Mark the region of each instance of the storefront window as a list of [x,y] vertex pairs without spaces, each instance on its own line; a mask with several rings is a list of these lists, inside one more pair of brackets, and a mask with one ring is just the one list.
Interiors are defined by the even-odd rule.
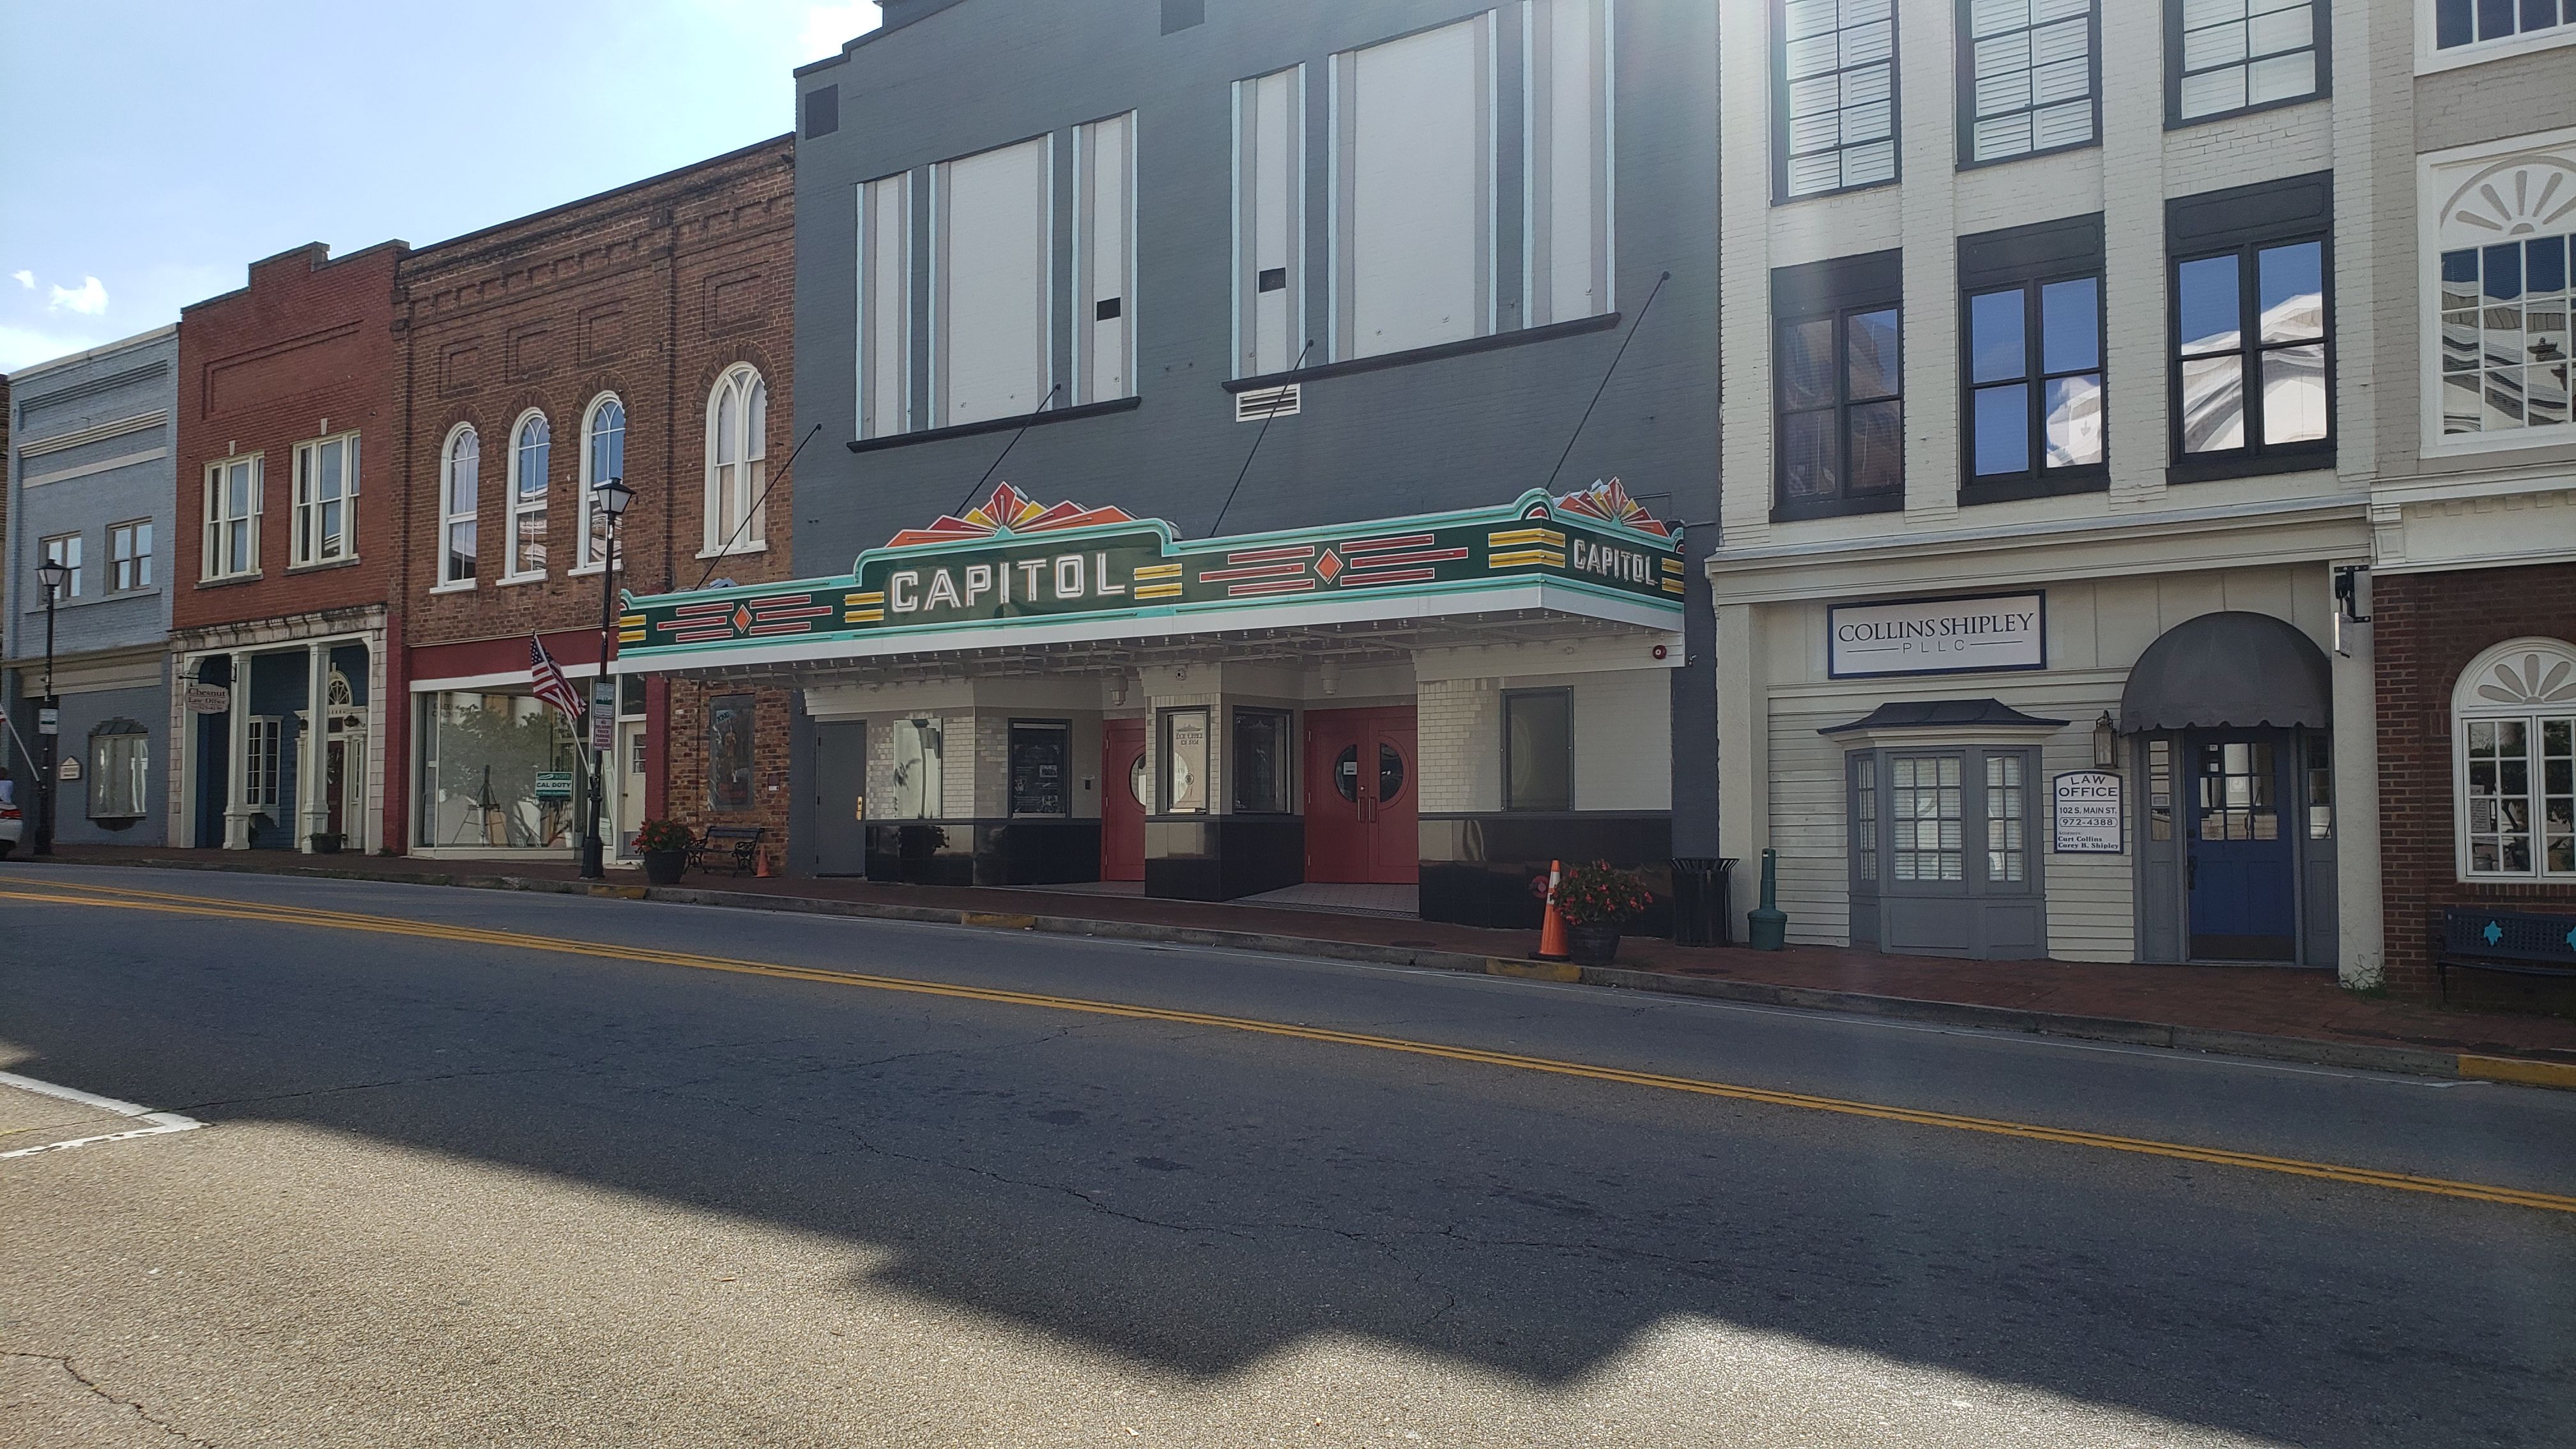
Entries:
[[1160,717],[1161,773],[1160,814],[1205,814],[1209,808],[1209,711],[1203,708],[1165,710]]
[[1991,755],[1986,762],[1988,881],[2018,883],[2027,878],[2026,826],[2024,761],[2019,755]]
[[1014,721],[1009,725],[1009,812],[1012,816],[1063,817],[1071,814],[1066,775],[1070,749],[1070,725],[1061,721]]
[[1956,755],[1925,756],[1897,755],[1892,762],[1893,870],[1895,880],[1955,882],[1963,880],[1964,822],[1961,758]]
[[1291,811],[1288,767],[1292,717],[1283,712],[1240,708],[1234,712],[1231,756],[1234,811],[1239,814],[1277,814]]
[[710,804],[717,811],[744,811],[753,808],[755,698],[749,695],[718,696],[709,702],[708,733]]
[[568,849],[578,825],[574,809],[574,783],[582,767],[580,752],[564,715],[531,695],[473,692],[431,694],[421,700],[420,845],[424,847]]
[[942,723],[936,718],[897,719],[893,725],[892,782],[894,800],[891,819],[932,820],[941,814],[942,790]]
[[1505,731],[1505,810],[1563,812],[1572,810],[1571,692],[1562,690],[1507,692],[1504,697]]
[[148,795],[147,781],[149,757],[148,736],[140,723],[121,717],[104,723],[91,733],[87,806],[88,818],[99,821],[127,821],[143,816]]

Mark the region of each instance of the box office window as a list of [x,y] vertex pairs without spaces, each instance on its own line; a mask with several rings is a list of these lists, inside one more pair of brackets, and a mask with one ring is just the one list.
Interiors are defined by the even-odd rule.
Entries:
[[1570,811],[1573,807],[1572,694],[1565,690],[1507,692],[1504,697],[1504,808],[1513,811]]
[[1779,270],[1773,274],[1776,480],[1774,518],[1782,520],[1901,509],[1903,502],[1903,431],[1901,317],[1901,254],[1892,251]]
[[2172,329],[2173,452],[2175,481],[2327,467],[2332,465],[2331,175],[2322,174],[2168,201]]
[[1240,708],[1233,713],[1230,757],[1233,807],[1236,814],[1280,814],[1293,812],[1290,775],[1292,729],[1290,714],[1279,711]]
[[1205,707],[1163,710],[1158,717],[1158,814],[1204,814],[1209,812],[1210,712]]
[[1962,502],[1986,502],[2108,487],[2104,376],[2103,227],[2098,215],[1963,238],[1959,250],[1964,350]]
[[943,809],[943,728],[940,719],[929,717],[898,719],[892,723],[891,780],[893,803],[889,818],[909,820],[939,819]]
[[1010,722],[1008,747],[1010,814],[1014,817],[1065,817],[1071,814],[1069,782],[1070,730],[1069,722],[1014,720]]

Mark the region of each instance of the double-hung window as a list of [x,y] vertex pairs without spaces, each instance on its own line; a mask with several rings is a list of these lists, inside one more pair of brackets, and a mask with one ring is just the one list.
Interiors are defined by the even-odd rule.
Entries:
[[2464,670],[2453,693],[2456,776],[2460,805],[2460,873],[2468,878],[2576,881],[2576,646],[2557,639],[2528,638],[2497,645]]
[[452,431],[443,450],[441,486],[442,558],[440,577],[442,586],[470,586],[477,577],[477,517],[479,486],[479,437],[471,425],[460,425]]
[[1493,12],[1331,57],[1334,198],[1335,358],[1355,359],[1468,340],[1494,331],[1495,39]]
[[1236,376],[1254,376],[1291,370],[1304,358],[1305,236],[1305,68],[1300,66],[1237,82],[1234,89],[1236,167],[1235,228]]
[[2107,487],[2102,285],[2104,265],[2103,218],[2097,215],[1962,238],[1959,247],[1966,371],[1962,502],[1985,502]]
[[242,800],[245,807],[256,810],[274,810],[279,806],[282,745],[281,720],[274,716],[252,716],[245,722],[246,750],[242,788]]
[[2331,466],[2332,382],[2330,288],[2331,174],[2318,174],[2168,201],[2168,249],[2171,260],[2173,455],[2178,480]]
[[63,565],[67,570],[65,580],[56,593],[55,599],[65,601],[80,598],[83,593],[84,576],[83,561],[83,534],[72,533],[43,538],[40,544],[42,563]]
[[910,428],[912,257],[911,175],[905,172],[862,184],[858,189],[858,319],[859,437],[874,438],[902,433]]
[[299,445],[295,454],[295,490],[292,565],[299,567],[345,561],[356,557],[356,515],[358,495],[359,435],[353,433]]
[[201,567],[202,577],[208,581],[248,576],[258,572],[262,484],[260,455],[224,458],[207,466],[205,477],[204,539]]
[[1901,329],[1901,254],[1891,251],[1784,269],[1773,274],[1776,491],[1773,517],[1781,520],[1900,509],[1903,505],[1903,427]]
[[748,364],[737,364],[721,377],[710,399],[707,418],[706,553],[756,552],[766,546],[763,520],[766,478],[767,397],[765,383],[759,372]]
[[2328,80],[2328,0],[2166,0],[2166,76],[2168,125],[2181,126],[2241,112],[2297,102],[2326,94]]
[[541,577],[546,573],[547,487],[551,453],[551,429],[543,413],[532,411],[522,416],[514,429],[509,469],[509,529],[503,578],[513,580]]
[[1053,140],[1049,135],[940,164],[933,169],[932,396],[939,426],[953,426],[1036,413],[1052,396],[1051,336]]
[[1962,41],[1961,161],[1969,165],[2093,144],[2099,134],[2098,0],[1959,0]]
[[1897,180],[1894,0],[1774,0],[1775,71],[1774,194],[1781,201]]
[[2555,37],[2562,34],[2576,34],[2576,0],[2426,0],[2432,7],[2434,43],[2438,51],[2451,51],[2524,37]]
[[1074,141],[1076,213],[1072,329],[1077,404],[1111,401],[1133,395],[1135,116],[1132,112],[1076,127]]
[[154,581],[153,558],[153,523],[149,520],[136,520],[111,526],[109,533],[113,589],[119,592],[151,588]]
[[1531,326],[1573,321],[1613,310],[1612,0],[1541,0],[1527,10],[1525,95],[1528,214],[1524,319]]
[[610,520],[598,489],[606,481],[623,478],[627,416],[621,400],[611,392],[597,395],[586,410],[583,433],[578,512],[581,556],[576,567],[586,569],[601,567],[607,558]]

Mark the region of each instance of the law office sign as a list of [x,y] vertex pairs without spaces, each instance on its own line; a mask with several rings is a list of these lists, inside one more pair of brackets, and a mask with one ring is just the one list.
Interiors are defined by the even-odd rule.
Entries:
[[1835,679],[1917,675],[2041,670],[2046,667],[2045,602],[2042,592],[1874,602],[1832,606],[1829,610],[1828,675]]
[[862,554],[846,577],[626,599],[619,622],[622,651],[628,658],[771,643],[874,638],[974,626],[1000,626],[1080,618],[1246,612],[1297,602],[1378,594],[1453,593],[1541,580],[1670,610],[1678,623],[1685,588],[1680,536],[1629,498],[1615,478],[1558,498],[1536,489],[1504,507],[1352,524],[1333,528],[1183,542],[1164,521],[1070,503],[1042,506],[1005,482],[983,506],[895,536],[886,546]]
[[2095,853],[2119,854],[2125,849],[2123,777],[2103,770],[2061,773],[2052,779],[2054,852],[2062,854]]

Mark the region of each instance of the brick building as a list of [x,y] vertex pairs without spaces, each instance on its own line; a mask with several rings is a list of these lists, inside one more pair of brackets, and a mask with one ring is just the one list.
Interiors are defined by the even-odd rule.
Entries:
[[183,308],[178,331],[177,476],[183,526],[172,530],[170,836],[174,844],[235,849],[370,849],[391,846],[381,780],[389,715],[383,702],[402,693],[398,640],[400,401],[392,325],[395,270],[407,246],[389,241],[337,259],[317,242],[251,264],[246,288]]
[[[395,323],[406,443],[395,466],[407,541],[400,585],[409,701],[391,726],[387,840],[410,854],[488,856],[576,849],[586,774],[570,724],[529,692],[531,636],[577,681],[599,673],[606,526],[595,487],[613,476],[635,492],[615,546],[616,585],[650,593],[784,577],[793,493],[787,479],[793,268],[793,145],[786,136],[408,254],[398,269]],[[785,696],[628,678],[623,685],[607,801],[617,855],[644,817],[765,824],[784,838]]]

